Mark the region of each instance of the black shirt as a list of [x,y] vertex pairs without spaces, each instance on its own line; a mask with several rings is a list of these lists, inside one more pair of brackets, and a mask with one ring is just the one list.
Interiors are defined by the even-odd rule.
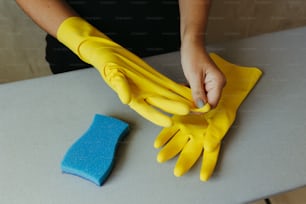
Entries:
[[[116,42],[141,57],[149,56],[168,52],[178,50],[180,45],[179,20],[179,13],[178,0],[153,0],[149,1],[145,0],[94,0],[89,1],[75,0],[68,0],[69,5],[74,9],[85,19]],[[62,44],[48,34],[47,38],[46,59],[48,61],[53,72],[58,73],[91,66],[83,62]]]

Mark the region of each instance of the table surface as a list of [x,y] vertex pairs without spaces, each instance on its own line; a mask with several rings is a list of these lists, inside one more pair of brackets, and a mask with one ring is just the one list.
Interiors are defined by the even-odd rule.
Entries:
[[[257,85],[239,109],[236,120],[224,140],[218,164],[212,178],[206,183],[199,181],[200,162],[183,177],[177,179],[172,173],[176,158],[164,164],[157,164],[156,159],[157,150],[153,148],[153,141],[161,129],[140,117],[126,106],[122,105],[113,91],[107,87],[94,68],[41,78],[0,85],[0,164],[0,202],[14,204],[29,203],[33,204],[102,203],[116,204],[129,203],[137,204],[142,203],[174,203],[179,204],[196,203],[244,203],[300,187],[306,185],[306,88],[306,27],[291,30],[258,36],[246,39],[212,45],[208,49],[219,54],[226,59],[236,64],[261,68],[264,74]],[[129,135],[120,143],[114,168],[110,177],[101,188],[85,180],[61,172],[60,163],[66,151],[89,127],[96,113],[117,117],[129,123],[132,127]],[[184,81],[178,52],[144,59],[165,74],[179,82]]]

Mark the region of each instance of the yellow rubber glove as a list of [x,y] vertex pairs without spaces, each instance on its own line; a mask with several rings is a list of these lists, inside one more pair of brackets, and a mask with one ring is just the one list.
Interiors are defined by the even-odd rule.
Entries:
[[169,127],[172,123],[171,118],[166,114],[161,112],[161,110],[167,113],[179,115],[187,115],[190,111],[205,112],[210,109],[209,104],[198,110],[193,103],[190,89],[176,83],[158,72],[141,59],[118,44],[114,42],[109,38],[80,17],[70,17],[61,24],[57,32],[57,39],[64,44],[84,61],[92,65],[98,70],[105,81],[117,94],[123,104],[127,104],[143,117],[160,126]]
[[204,114],[190,114],[186,116],[173,116],[173,126],[163,129],[157,137],[154,144],[155,148],[163,147],[157,157],[158,162],[164,162],[179,154],[178,160],[174,169],[174,174],[177,176],[181,176],[189,170],[203,153],[203,158],[200,176],[200,180],[207,181],[213,173],[217,161],[220,148],[220,143],[223,138],[235,120],[237,110],[240,105],[254,86],[260,77],[262,73],[258,68],[244,67],[238,66],[230,63],[215,54],[210,54],[211,57],[216,64],[223,72],[227,79],[227,83],[224,89],[219,103],[216,108]]

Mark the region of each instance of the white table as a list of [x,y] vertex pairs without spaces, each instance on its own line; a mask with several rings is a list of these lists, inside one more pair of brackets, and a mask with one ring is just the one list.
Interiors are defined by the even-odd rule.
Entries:
[[[164,164],[157,164],[156,159],[157,150],[152,147],[154,139],[161,129],[143,119],[127,107],[121,104],[113,91],[105,85],[96,70],[89,69],[36,79],[0,85],[0,164],[0,203],[15,204],[70,204],[98,203],[117,204],[127,203],[140,204],[144,203],[191,204],[208,203],[219,204],[242,203],[266,197],[306,185],[306,65],[306,27],[210,46],[209,49],[219,54],[230,61],[241,65],[261,67],[264,75],[239,110],[236,121],[225,138],[217,167],[213,176],[206,184],[199,180],[200,162],[182,178],[176,178],[172,172],[176,159]],[[119,147],[114,168],[110,177],[102,187],[98,187],[90,182],[61,172],[60,163],[69,146],[86,131],[96,113],[113,116],[128,122],[132,128],[129,134]],[[184,80],[180,67],[179,53],[171,53],[145,59],[150,63],[178,81]]]

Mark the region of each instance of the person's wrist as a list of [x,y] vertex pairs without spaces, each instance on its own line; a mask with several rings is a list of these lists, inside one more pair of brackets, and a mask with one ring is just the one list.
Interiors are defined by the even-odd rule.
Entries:
[[181,48],[196,47],[200,46],[203,47],[205,46],[205,37],[203,32],[186,32],[182,35],[181,40]]
[[205,46],[205,41],[203,38],[193,37],[189,38],[187,37],[182,41],[181,46],[181,51],[182,55],[186,56],[195,55],[201,58],[201,59],[205,59],[210,60],[210,58]]

